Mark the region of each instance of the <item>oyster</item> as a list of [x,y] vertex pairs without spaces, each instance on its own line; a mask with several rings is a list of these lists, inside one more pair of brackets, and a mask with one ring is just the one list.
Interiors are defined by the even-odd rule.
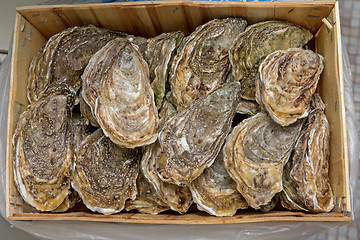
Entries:
[[72,145],[74,150],[78,147],[87,136],[91,134],[90,129],[90,123],[88,119],[82,116],[78,113],[77,112],[73,112],[71,121],[72,123],[71,139]]
[[268,213],[269,212],[275,208],[279,201],[279,194],[280,194],[282,193],[277,193],[271,200],[268,204],[260,206],[260,210],[264,213]]
[[[96,99],[95,108],[95,116],[98,123],[104,132],[112,141],[120,146],[131,148],[148,145],[154,142],[157,138],[158,114],[154,100],[154,94],[149,81],[149,72],[147,64],[136,46],[125,42],[120,38],[116,38],[99,51],[106,51],[110,54],[105,54],[106,61],[112,61],[102,79],[100,85],[100,91]],[[95,65],[98,56],[95,56]],[[85,101],[85,95],[83,95]]]
[[240,81],[241,85],[241,97],[248,100],[255,100],[255,79],[258,74],[258,68],[267,55],[277,50],[282,50],[292,48],[301,47],[311,40],[313,36],[310,32],[303,28],[287,22],[275,21],[264,21],[247,27],[245,31],[237,37],[229,52],[229,58],[232,65],[232,72],[236,81]]
[[159,124],[158,128],[161,130],[165,125],[168,120],[175,115],[176,115],[177,111],[174,105],[169,102],[170,101],[164,100],[159,112]]
[[166,162],[167,156],[161,149],[159,142],[158,141],[153,144],[147,147],[141,163],[141,170],[146,178],[152,185],[155,189],[157,194],[161,200],[165,203],[173,210],[183,214],[188,210],[192,203],[192,196],[190,190],[187,186],[181,187],[174,184],[168,183],[162,181],[157,174],[157,162],[161,161],[164,165]]
[[169,78],[172,93],[177,102],[177,106],[181,109],[189,105],[195,99],[212,91],[225,82],[230,66],[228,55],[228,51],[236,37],[244,30],[247,23],[244,19],[238,18],[229,18],[220,20],[216,19],[209,22],[196,28],[194,32],[183,40],[174,59],[171,70],[170,79]]
[[81,84],[80,74],[86,66],[92,55],[104,46],[109,41],[117,37],[122,37],[128,39],[141,46],[145,44],[146,48],[146,39],[125,34],[126,33],[115,32],[100,28],[91,25],[86,27],[75,27],[69,28],[51,37],[44,47],[34,58],[29,71],[28,97],[29,101],[32,102],[37,99],[45,92],[46,92],[49,86],[56,85],[60,83],[64,83],[75,88],[76,91],[80,88]]
[[238,209],[244,209],[248,208],[248,204],[236,188],[236,184],[229,175],[224,165],[223,153],[221,151],[210,168],[205,169],[201,175],[193,181],[189,185],[193,198],[197,205],[199,210],[205,211],[212,215],[219,216],[233,216]]
[[274,195],[282,190],[282,176],[283,168],[290,156],[291,151],[298,137],[303,121],[299,121],[294,124],[287,127],[283,127],[273,122],[269,116],[263,111],[254,116],[244,120],[234,128],[232,132],[227,138],[224,149],[224,158],[225,166],[229,174],[237,184],[237,189],[246,200],[251,207],[258,209],[263,205],[269,204]]
[[310,50],[306,50],[298,48],[293,48],[286,50],[280,50],[268,55],[259,68],[260,76],[257,81],[257,99],[263,106],[274,121],[283,126],[289,125],[295,122],[297,119],[306,117],[309,112],[311,97],[315,92],[320,75],[324,68],[324,59],[321,55],[317,54]]
[[41,98],[28,107],[26,111],[22,113],[18,122],[13,139],[14,153],[14,179],[20,193],[24,200],[32,206],[41,211],[52,211],[59,207],[69,194],[71,167],[73,156],[73,150],[71,146],[71,113],[74,103],[75,93],[61,85],[60,87],[51,89]]
[[236,112],[242,114],[246,114],[251,116],[255,115],[261,111],[261,107],[257,102],[243,99],[241,99],[236,109]]
[[70,189],[70,193],[59,206],[54,210],[51,211],[54,212],[64,212],[74,207],[76,203],[80,201],[80,197],[78,196],[77,192],[72,189]]
[[85,101],[82,96],[82,94],[80,91],[79,98],[79,102],[81,115],[88,119],[92,125],[96,127],[100,127],[99,126],[96,119],[95,118],[90,107]]
[[150,75],[150,79],[154,91],[157,108],[159,109],[165,96],[165,92],[172,60],[176,52],[177,48],[181,42],[184,36],[183,32],[171,32],[169,33],[164,33],[154,38],[149,39],[148,42],[145,54],[145,59],[149,66]]
[[106,214],[111,214],[119,212],[123,209],[127,199],[135,199],[137,193],[136,180],[138,176],[141,153],[141,149],[128,149],[119,147],[103,134],[102,130],[98,129],[93,134],[88,136],[77,149],[74,176],[72,183],[72,187],[78,192],[84,203],[90,210]]
[[182,186],[187,185],[201,174],[205,168],[210,167],[218,154],[227,134],[230,130],[236,107],[239,101],[239,84],[235,82],[226,84],[207,95],[202,97],[190,104],[187,108],[180,112],[168,121],[160,133],[159,138],[160,144],[167,156],[165,163],[157,162],[158,168],[158,174],[161,179],[166,182],[170,182]]
[[137,195],[135,200],[130,200],[126,202],[125,206],[125,210],[128,211],[136,209],[137,210],[142,213],[155,215],[161,212],[166,211],[170,209],[168,205],[161,200],[158,196],[154,188],[150,183],[143,175],[141,171],[140,170],[137,182],[138,195]]
[[319,107],[312,110],[307,119],[301,131],[300,136],[295,146],[292,156],[292,164],[290,173],[290,177],[300,199],[308,209],[314,212],[328,212],[332,210],[334,206],[334,197],[332,191],[328,174],[329,159],[330,153],[329,149],[330,137],[330,126],[323,110],[324,105],[318,94],[313,98],[315,102],[313,106]]

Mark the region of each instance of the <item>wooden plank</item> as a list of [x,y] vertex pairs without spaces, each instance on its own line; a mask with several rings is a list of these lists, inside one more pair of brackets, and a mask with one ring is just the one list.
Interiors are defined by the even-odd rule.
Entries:
[[180,30],[188,34],[198,26],[214,18],[235,17],[243,17],[249,20],[249,24],[269,19],[280,19],[298,24],[303,26],[315,33],[319,29],[322,24],[321,19],[327,16],[330,12],[334,5],[334,1],[300,2],[282,2],[278,3],[262,2],[242,3],[244,2],[218,2],[214,3],[208,2],[184,1],[170,1],[150,2],[135,2],[100,4],[72,5],[38,6],[28,7],[20,7],[16,10],[23,15],[26,19],[48,38],[58,32],[70,26],[91,24],[113,30],[121,31],[146,37],[152,37],[163,32]]
[[6,213],[8,217],[16,213],[22,212],[22,199],[16,189],[13,178],[13,154],[12,137],[18,120],[21,113],[25,110],[27,105],[29,104],[26,95],[28,71],[33,55],[46,43],[46,40],[39,31],[35,28],[23,17],[18,13],[16,13],[16,20],[15,25],[12,58],[12,64],[10,82],[8,117],[7,149],[6,176],[7,181],[6,190]]
[[314,222],[323,221],[351,221],[351,218],[347,217],[339,213],[325,214],[307,214],[300,212],[278,211],[268,213],[250,212],[239,213],[231,217],[218,217],[210,216],[205,213],[188,213],[184,215],[168,214],[151,215],[135,213],[124,213],[112,215],[106,215],[83,212],[78,212],[58,214],[41,213],[25,214],[16,214],[8,219],[10,220],[72,220],[102,222],[146,223],[159,224],[225,224],[244,223],[267,222],[314,221]]

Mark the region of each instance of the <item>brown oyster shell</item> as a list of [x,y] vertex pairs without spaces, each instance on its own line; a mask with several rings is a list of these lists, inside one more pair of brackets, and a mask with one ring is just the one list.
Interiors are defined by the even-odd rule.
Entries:
[[76,154],[74,177],[72,183],[72,187],[78,192],[83,202],[90,210],[102,213],[106,215],[120,212],[124,207],[126,199],[135,199],[137,193],[136,180],[138,176],[141,153],[141,149],[128,149],[120,147],[115,144],[103,134],[102,130],[98,129],[92,134],[87,137],[77,149]]
[[169,72],[171,67],[171,64],[177,49],[181,42],[185,34],[181,32],[170,32],[168,33],[164,33],[154,38],[149,39],[145,53],[145,59],[149,65],[150,79],[155,96],[155,100],[158,110],[162,106],[162,102],[165,96],[166,86],[168,83]]
[[195,101],[168,121],[160,133],[159,138],[160,145],[167,156],[165,164],[161,164],[157,162],[158,168],[158,175],[163,181],[173,183],[182,186],[187,185],[201,174],[205,168],[209,167],[215,159],[231,127],[231,123],[234,116],[236,107],[239,101],[239,83],[231,83],[222,86],[206,96],[204,96]]
[[[292,164],[290,173],[290,177],[299,197],[308,209],[314,212],[330,212],[334,206],[334,197],[332,191],[328,174],[329,161],[330,153],[329,149],[330,145],[330,125],[323,111],[324,104],[322,102],[318,94],[313,98],[315,102],[312,106],[319,107],[312,110],[307,119],[301,131],[300,136],[294,148],[294,151],[292,155]],[[321,101],[320,103],[316,103],[316,101]]]
[[228,51],[236,37],[244,30],[247,23],[244,19],[238,18],[228,18],[224,19],[216,19],[208,22],[196,28],[194,32],[183,40],[174,59],[169,79],[172,93],[176,101],[177,105],[181,109],[189,105],[192,101],[201,96],[208,94],[225,82],[230,66]]
[[142,213],[155,215],[164,211],[166,211],[170,209],[168,205],[161,200],[158,196],[154,188],[150,182],[145,178],[140,169],[137,181],[137,183],[138,195],[137,195],[135,200],[131,200],[127,201],[125,205],[125,209],[126,211],[130,211],[135,209]]
[[224,158],[225,166],[229,174],[237,184],[237,189],[246,200],[251,207],[258,209],[263,205],[269,204],[274,195],[282,190],[282,176],[283,168],[290,156],[291,151],[297,139],[302,125],[302,120],[296,123],[287,127],[283,127],[273,122],[269,116],[265,112],[261,112],[254,116],[244,120],[234,128],[232,132],[227,138],[224,149]]
[[260,105],[257,102],[243,99],[242,98],[239,102],[238,107],[237,105],[236,111],[237,113],[244,114],[248,115],[253,116],[260,112],[262,110]]
[[298,48],[293,48],[286,50],[280,50],[268,55],[259,68],[260,76],[257,80],[257,99],[267,111],[273,120],[282,126],[286,126],[294,123],[297,119],[306,117],[309,113],[311,97],[315,92],[321,74],[324,68],[324,59],[321,55],[317,54],[310,50],[306,50]]
[[244,209],[248,208],[248,204],[236,188],[236,184],[228,174],[224,164],[223,155],[221,151],[214,162],[209,168],[205,169],[201,175],[193,181],[189,185],[194,200],[199,210],[205,211],[214,216],[233,216],[238,209]]
[[166,163],[167,156],[162,150],[158,141],[153,144],[147,147],[141,163],[141,170],[146,178],[152,185],[156,191],[159,198],[165,203],[173,210],[183,214],[187,212],[192,203],[192,196],[190,190],[187,186],[181,187],[174,184],[169,183],[161,181],[161,180],[157,174],[158,162]]
[[310,32],[303,28],[287,22],[275,21],[267,21],[263,22],[260,22],[247,27],[245,31],[238,36],[235,41],[229,52],[229,58],[232,65],[232,72],[236,81],[240,81],[241,85],[241,97],[248,100],[255,100],[255,79],[258,74],[258,68],[267,55],[277,50],[281,50],[291,48],[301,47],[311,40],[313,36]]
[[73,159],[73,149],[71,145],[71,113],[74,103],[75,93],[65,87],[60,86],[57,88],[52,88],[41,98],[28,107],[26,111],[22,113],[19,120],[13,137],[14,155],[14,180],[21,195],[26,202],[40,211],[52,211],[59,207],[69,194],[72,159]]
[[[154,100],[154,94],[149,81],[149,72],[147,64],[136,46],[128,43],[123,44],[123,40],[118,38],[110,42],[104,48],[116,48],[121,45],[120,49],[115,51],[117,53],[114,57],[111,64],[101,80],[100,89],[100,93],[96,100],[95,107],[95,116],[105,135],[109,137],[114,143],[127,148],[133,148],[148,145],[154,142],[157,138],[158,114]],[[108,53],[113,54],[110,49]]]

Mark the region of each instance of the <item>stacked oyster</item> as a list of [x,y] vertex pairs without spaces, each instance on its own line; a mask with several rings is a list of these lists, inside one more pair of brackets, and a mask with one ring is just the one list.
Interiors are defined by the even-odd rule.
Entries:
[[137,210],[142,213],[155,214],[170,210],[185,214],[194,202],[200,210],[216,216],[232,216],[240,209],[254,208],[266,212],[281,204],[286,209],[319,212],[328,212],[332,210],[334,202],[328,175],[329,145],[329,124],[324,113],[324,106],[319,95],[315,93],[323,66],[324,57],[303,48],[312,37],[311,33],[299,26],[279,21],[265,21],[246,27],[247,21],[240,18],[214,19],[198,28],[187,37],[181,32],[164,33],[154,38],[146,39],[91,26],[70,28],[50,38],[47,44],[34,57],[29,70],[28,97],[31,104],[20,117],[13,139],[14,151],[14,178],[19,191],[25,201],[38,210],[60,212],[69,210],[80,199],[90,210],[104,214],[113,214],[124,210]]

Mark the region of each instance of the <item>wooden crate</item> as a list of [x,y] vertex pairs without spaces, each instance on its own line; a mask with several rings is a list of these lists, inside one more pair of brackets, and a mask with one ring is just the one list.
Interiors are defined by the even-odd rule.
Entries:
[[[338,3],[331,1],[264,3],[163,1],[159,2],[134,2],[107,4],[73,5],[42,6],[24,7],[17,8],[15,28],[10,91],[7,147],[7,217],[11,220],[72,220],[118,222],[173,224],[215,224],[276,221],[350,221],[349,212],[351,212],[349,184],[349,163],[345,116],[343,74],[339,10]],[[12,138],[19,116],[29,103],[26,97],[26,89],[29,65],[33,56],[46,42],[48,38],[66,28],[77,25],[86,25],[90,24],[145,37],[152,37],[164,32],[181,30],[188,34],[198,26],[212,19],[226,17],[242,17],[248,20],[249,24],[265,20],[276,19],[288,21],[302,26],[310,30],[315,35],[314,50],[325,57],[325,68],[319,84],[319,92],[327,107],[325,112],[331,125],[331,141],[330,178],[336,201],[336,208],[329,214],[315,214],[287,211],[274,211],[264,214],[259,212],[242,210],[232,217],[214,217],[202,212],[194,210],[184,215],[179,215],[175,213],[161,214],[155,216],[136,213],[121,213],[109,216],[93,213],[82,206],[75,207],[71,212],[63,213],[40,213],[23,201],[14,184],[12,168],[13,162],[13,153]]]

